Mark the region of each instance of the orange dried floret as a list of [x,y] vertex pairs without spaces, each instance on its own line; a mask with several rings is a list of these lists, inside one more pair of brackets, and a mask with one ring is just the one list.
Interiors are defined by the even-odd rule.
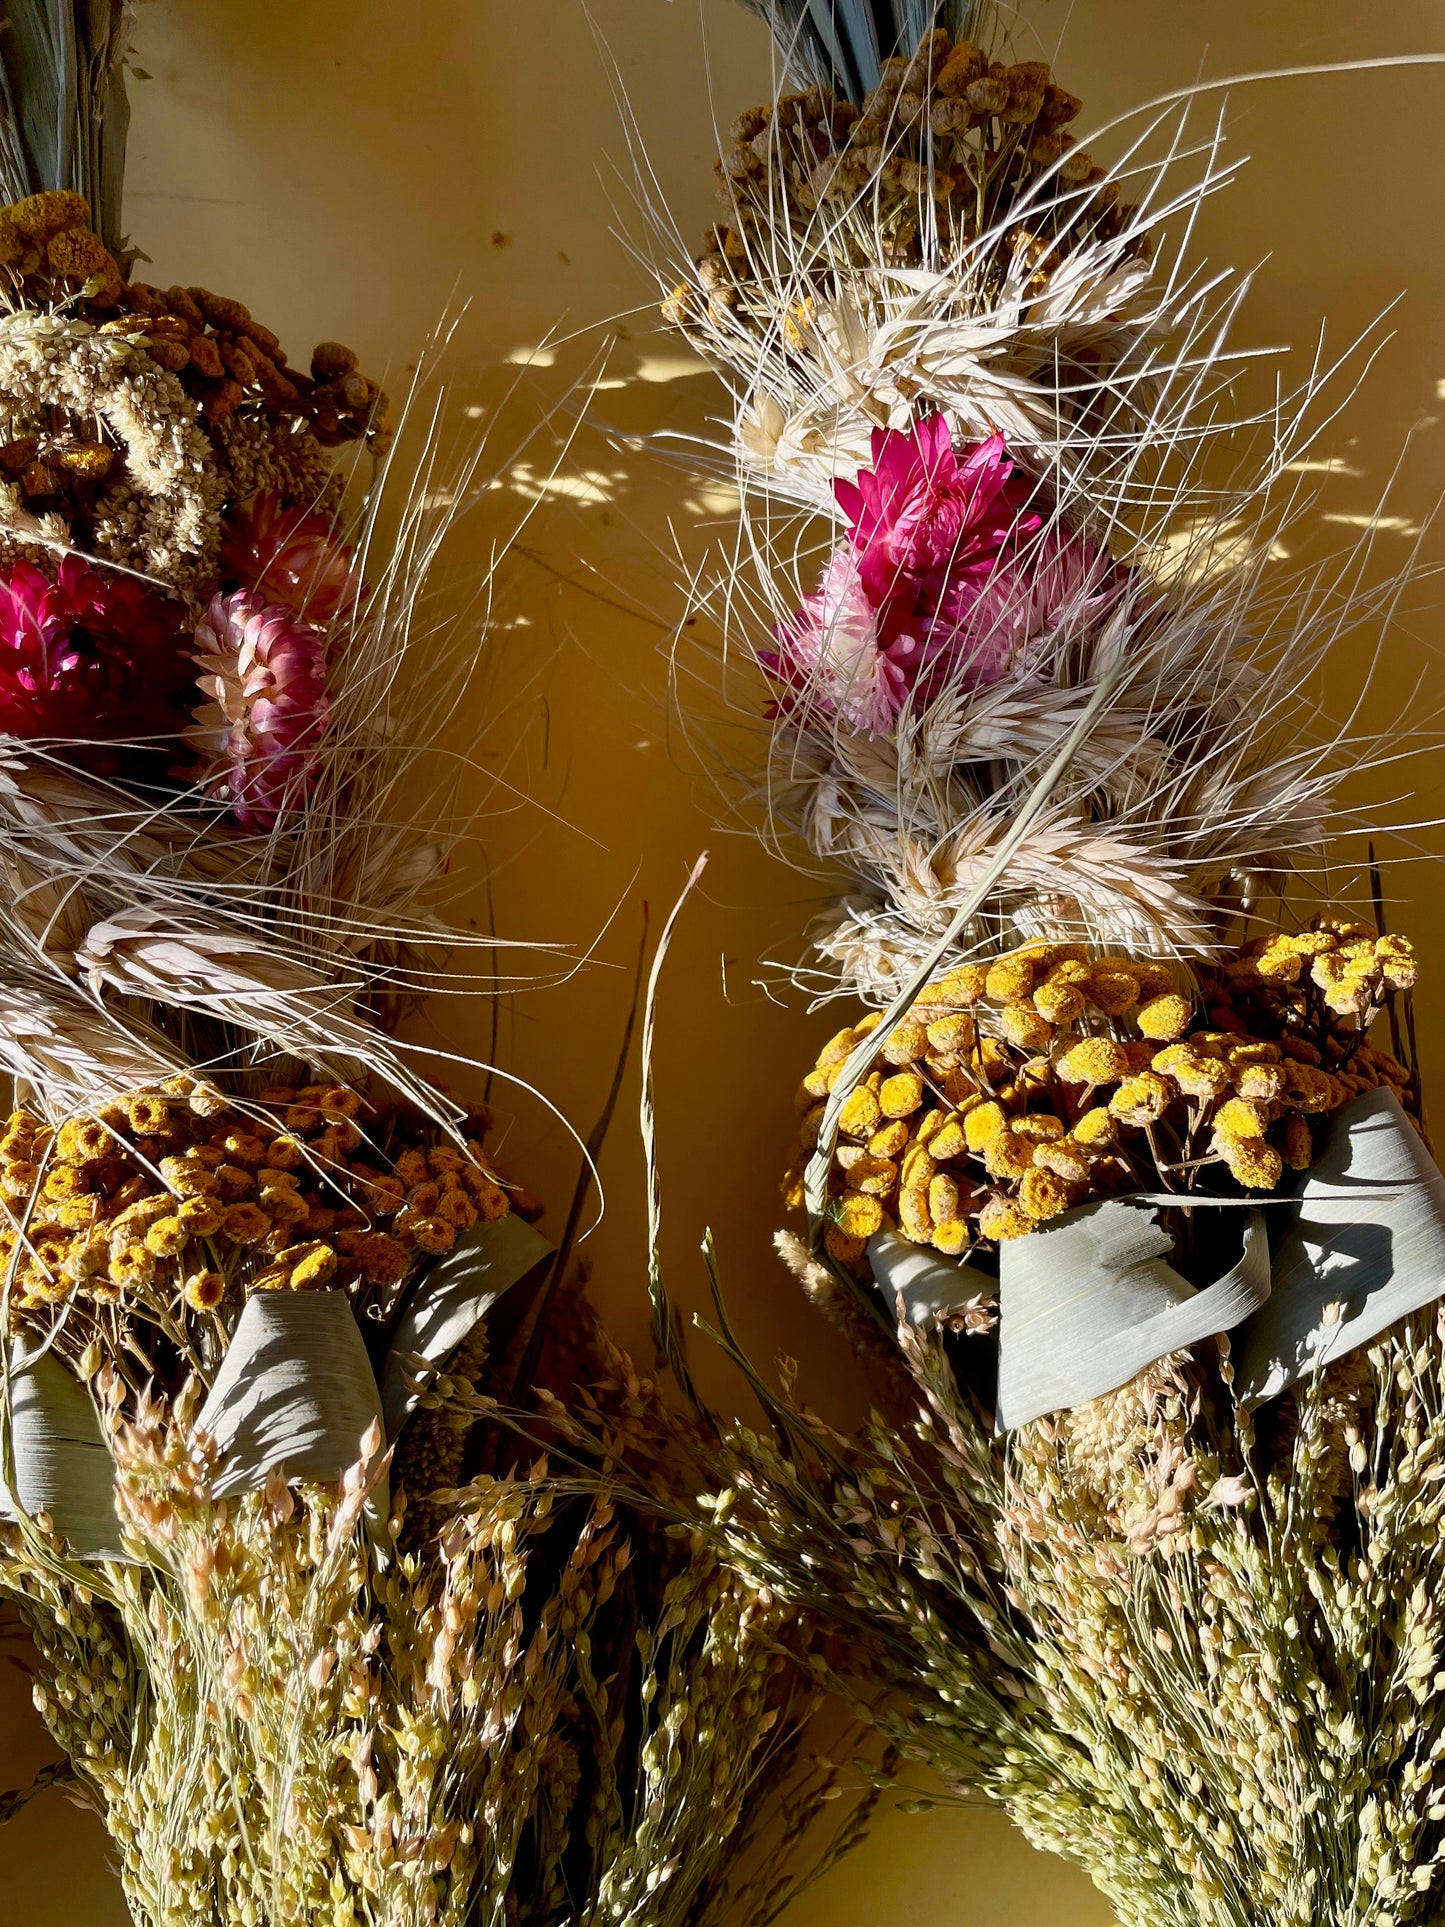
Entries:
[[214,1183],[213,1188],[218,1188],[221,1196],[226,1202],[236,1202],[246,1197],[256,1189],[257,1177],[242,1165],[223,1163],[216,1167],[213,1175]]
[[211,1311],[221,1304],[226,1294],[226,1280],[220,1272],[212,1269],[205,1269],[192,1274],[185,1282],[183,1296],[187,1305],[192,1309],[199,1312]]
[[890,1197],[898,1181],[898,1165],[891,1159],[865,1154],[853,1163],[847,1175],[853,1189],[875,1197],[883,1198]]
[[1157,1040],[1172,1040],[1181,1036],[1188,1026],[1192,1013],[1191,1001],[1180,994],[1171,992],[1154,998],[1142,1005],[1137,1014],[1138,1027],[1145,1038]]
[[957,1217],[960,1203],[959,1183],[947,1173],[939,1173],[931,1179],[928,1189],[928,1205],[930,1216],[935,1225]]
[[1017,1137],[1010,1131],[997,1133],[984,1148],[983,1159],[986,1170],[994,1179],[1007,1180],[1020,1178],[1032,1167],[1034,1148],[1027,1140]]
[[1033,1230],[1034,1222],[1018,1204],[1009,1199],[995,1197],[987,1200],[979,1215],[978,1228],[982,1236],[999,1242],[1027,1235]]
[[1061,1119],[1048,1112],[1032,1112],[1014,1120],[1011,1127],[1015,1135],[1035,1143],[1056,1141],[1065,1135],[1065,1126]]
[[1175,1094],[1168,1079],[1149,1069],[1121,1082],[1109,1101],[1109,1112],[1123,1123],[1134,1126],[1143,1126],[1160,1118]]
[[1007,1117],[1001,1105],[994,1100],[978,1104],[966,1114],[963,1120],[963,1130],[967,1150],[978,1153],[1007,1128]]
[[1130,960],[1128,967],[1138,984],[1141,1002],[1154,1001],[1172,992],[1174,988],[1175,978],[1173,970],[1166,964],[1158,961]]
[[1081,1114],[1073,1127],[1072,1136],[1076,1143],[1091,1148],[1103,1147],[1113,1143],[1117,1134],[1115,1121],[1107,1106],[1096,1106]]
[[1036,1009],[1026,1004],[1015,1004],[1003,1010],[999,1018],[999,1028],[1005,1038],[1017,1048],[1037,1052],[1047,1047],[1054,1034],[1054,1026]]
[[111,1282],[122,1289],[141,1289],[153,1283],[156,1275],[157,1263],[155,1255],[141,1242],[137,1240],[112,1245],[109,1258],[108,1271]]
[[1261,1062],[1244,1062],[1233,1069],[1233,1081],[1235,1092],[1241,1097],[1268,1103],[1278,1098],[1286,1087],[1287,1073],[1284,1065]]
[[190,1239],[190,1228],[179,1215],[171,1214],[156,1220],[145,1232],[145,1245],[157,1257],[169,1258],[176,1256],[183,1252]]
[[924,1093],[923,1080],[917,1071],[902,1071],[884,1079],[876,1096],[883,1118],[890,1120],[901,1120],[909,1117],[921,1107]]
[[171,1130],[175,1113],[173,1105],[163,1097],[141,1094],[127,1101],[127,1117],[131,1129],[138,1134],[150,1136],[166,1134]]
[[1077,1144],[1066,1139],[1055,1143],[1049,1143],[1037,1146],[1034,1155],[1034,1168],[1051,1172],[1068,1183],[1078,1185],[1087,1183],[1090,1176],[1090,1167],[1087,1157]]
[[855,1263],[863,1258],[867,1241],[849,1235],[836,1224],[830,1224],[825,1228],[824,1239],[825,1250],[834,1260],[844,1264]]
[[1122,1044],[1112,1039],[1091,1037],[1083,1039],[1066,1052],[1059,1062],[1058,1072],[1065,1082],[1094,1085],[1114,1082],[1126,1075],[1129,1069],[1129,1056]]
[[1228,1100],[1219,1108],[1212,1121],[1214,1139],[1224,1148],[1243,1141],[1263,1139],[1268,1122],[1268,1112],[1264,1106],[1250,1099],[1236,1097]]
[[266,1212],[251,1203],[236,1203],[225,1208],[219,1229],[224,1236],[238,1243],[256,1243],[268,1235],[272,1228],[272,1221]]
[[1307,1120],[1302,1114],[1296,1112],[1288,1115],[1283,1121],[1280,1131],[1280,1147],[1284,1161],[1292,1170],[1301,1171],[1307,1170],[1314,1157],[1313,1139]]
[[951,1054],[971,1049],[976,1037],[975,1019],[967,1013],[955,1013],[930,1023],[926,1027],[927,1042],[933,1052]]
[[1273,1189],[1282,1174],[1283,1162],[1280,1152],[1260,1139],[1248,1139],[1227,1144],[1222,1148],[1225,1161],[1234,1178],[1247,1188],[1264,1190]]
[[442,1218],[435,1216],[412,1216],[408,1213],[398,1224],[398,1229],[411,1238],[419,1250],[429,1255],[439,1255],[450,1250],[455,1241],[456,1233],[454,1228]]
[[268,1156],[268,1144],[255,1132],[232,1129],[226,1129],[215,1134],[211,1142],[224,1153],[225,1161],[246,1166],[263,1164]]
[[477,1207],[462,1189],[455,1188],[446,1191],[439,1201],[436,1213],[459,1231],[470,1229],[477,1221],[479,1215]]
[[296,1291],[319,1288],[327,1284],[338,1270],[337,1252],[327,1244],[318,1241],[310,1245],[296,1248],[301,1254],[289,1272],[289,1287]]
[[306,1201],[296,1189],[290,1186],[265,1187],[259,1194],[259,1203],[263,1211],[278,1225],[295,1225],[307,1217],[309,1208]]
[[940,1253],[951,1256],[957,1255],[966,1249],[970,1242],[970,1232],[967,1222],[961,1218],[953,1218],[934,1224],[930,1241]]
[[992,1000],[1010,1002],[1028,997],[1048,968],[1050,959],[1047,950],[1025,949],[1008,954],[988,966],[985,981],[985,994]]
[[1038,1221],[1055,1217],[1067,1209],[1071,1201],[1068,1185],[1054,1172],[1045,1168],[1033,1168],[1024,1175],[1020,1184],[1018,1202],[1030,1219]]
[[836,1209],[836,1223],[847,1236],[867,1240],[881,1228],[883,1221],[883,1210],[878,1198],[861,1192],[845,1192]]
[[881,1058],[891,1065],[902,1067],[913,1063],[922,1057],[927,1046],[927,1031],[924,1024],[910,1014],[903,1018],[888,1037],[881,1048]]
[[883,1112],[876,1093],[865,1086],[853,1090],[843,1104],[838,1116],[838,1128],[842,1135],[857,1139],[866,1139],[872,1136],[883,1121]]
[[1229,1088],[1230,1078],[1227,1065],[1219,1058],[1195,1047],[1192,1040],[1188,1043],[1171,1046],[1151,1057],[1152,1067],[1157,1073],[1168,1076],[1186,1096],[1209,1099],[1221,1096]]
[[1073,1022],[1082,1015],[1086,1006],[1084,996],[1076,984],[1053,974],[1033,992],[1034,1008],[1052,1025],[1065,1025]]
[[909,1140],[909,1126],[904,1120],[899,1119],[887,1122],[869,1139],[867,1147],[869,1154],[875,1158],[895,1160],[901,1155]]

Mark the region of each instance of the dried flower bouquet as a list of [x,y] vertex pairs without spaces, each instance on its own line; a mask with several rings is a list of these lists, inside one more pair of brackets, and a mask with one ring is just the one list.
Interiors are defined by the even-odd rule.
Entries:
[[[562,1263],[531,1224],[542,1208],[486,1149],[490,1121],[425,1074],[394,1021],[419,995],[475,988],[481,936],[447,924],[442,879],[462,834],[449,794],[469,761],[437,754],[485,638],[490,578],[467,609],[433,591],[430,574],[450,521],[487,490],[479,447],[443,476],[424,406],[391,410],[350,349],[323,342],[302,371],[239,301],[200,288],[143,284],[118,233],[127,6],[61,8],[80,58],[10,32],[0,53],[0,1061],[18,1088],[0,1139],[0,1590],[19,1604],[37,1647],[35,1701],[110,1833],[136,1927],[411,1927],[411,1923],[707,1923],[734,1907],[770,1920],[800,1877],[793,1850],[837,1787],[809,1737],[819,1693],[797,1666],[798,1619],[723,1567],[705,1541],[625,1502],[642,1480],[678,1514],[699,1479],[696,1444],[557,1286]],[[38,152],[32,126],[83,132]],[[589,1416],[576,1435],[557,1394]]]
[[737,1571],[835,1627],[818,1667],[905,1756],[1003,1804],[1035,1842],[1080,1863],[1130,1924],[1434,1920],[1445,1814],[1432,1782],[1445,1737],[1436,1616],[1445,1371],[1445,1185],[1422,1138],[1409,942],[1385,930],[1378,874],[1361,848],[1370,906],[1330,907],[1316,881],[1347,830],[1335,792],[1378,748],[1319,716],[1306,691],[1321,652],[1391,611],[1403,580],[1366,591],[1357,557],[1294,581],[1270,558],[1300,499],[1281,479],[1307,439],[1313,377],[1259,435],[1235,404],[1225,327],[1238,291],[1195,278],[1174,232],[1228,171],[1172,119],[1162,160],[1138,140],[1107,172],[1069,139],[1080,105],[1041,64],[993,56],[985,8],[831,8],[763,3],[795,89],[736,122],[718,176],[727,215],[663,308],[729,382],[742,519],[711,596],[727,640],[743,640],[770,685],[773,736],[763,791],[770,832],[851,874],[797,981],[871,1004],[825,1045],[797,1095],[803,1130],[784,1198],[807,1222],[778,1246],[803,1288],[877,1374],[878,1411],[850,1438],[755,1373],[723,1320],[723,1338],[773,1422],[719,1452],[712,1529]]

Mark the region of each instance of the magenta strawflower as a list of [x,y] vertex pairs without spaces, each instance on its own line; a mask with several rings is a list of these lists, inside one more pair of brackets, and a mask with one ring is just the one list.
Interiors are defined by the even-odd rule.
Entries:
[[199,708],[185,737],[201,759],[189,779],[230,808],[243,827],[266,831],[303,803],[319,765],[319,749],[330,718],[325,686],[325,645],[320,634],[283,605],[268,602],[251,590],[215,596],[195,632],[193,661],[203,671],[196,681],[211,701]]
[[855,482],[835,482],[835,496],[849,524],[849,538],[833,550],[817,592],[776,633],[778,648],[761,659],[782,690],[781,705],[794,714],[808,710],[874,736],[893,729],[905,707],[923,708],[947,688],[979,689],[1027,668],[1028,643],[1053,628],[1066,608],[1088,620],[1116,596],[1123,574],[1088,540],[1048,522],[1030,503],[1035,488],[1015,467],[1000,436],[955,451],[943,416],[934,415],[907,432],[878,430],[872,437],[872,469],[860,469]]
[[338,539],[331,519],[318,511],[284,504],[277,494],[263,491],[228,515],[220,558],[223,575],[274,603],[286,606],[319,629],[353,610],[364,589],[353,567],[351,549]]
[[0,576],[0,731],[28,740],[49,739],[67,758],[101,775],[136,768],[142,747],[174,739],[186,725],[191,674],[182,606],[135,577],[69,555],[62,560],[54,580],[25,560],[11,563]]

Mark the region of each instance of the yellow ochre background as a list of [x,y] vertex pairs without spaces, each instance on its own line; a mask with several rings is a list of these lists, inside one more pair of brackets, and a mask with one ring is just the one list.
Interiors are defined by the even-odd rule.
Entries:
[[[467,778],[462,801],[487,806],[485,859],[462,866],[463,911],[516,942],[499,968],[537,980],[502,1010],[500,1064],[544,1092],[586,1134],[603,1102],[624,1020],[644,898],[658,925],[702,848],[713,858],[671,955],[661,1009],[657,1053],[667,1277],[685,1308],[704,1303],[698,1239],[712,1224],[732,1313],[756,1360],[790,1350],[820,1401],[857,1398],[850,1360],[804,1310],[768,1248],[793,1088],[814,1047],[840,1020],[759,985],[765,961],[794,956],[823,886],[789,870],[722,813],[681,707],[709,713],[710,661],[697,629],[671,648],[682,574],[728,526],[729,490],[689,479],[682,457],[720,403],[712,380],[654,325],[651,282],[628,245],[646,237],[638,175],[692,250],[710,219],[714,129],[768,93],[771,61],[763,28],[726,0],[152,0],[140,10],[127,217],[148,280],[202,284],[245,300],[302,362],[315,339],[343,339],[398,393],[443,313],[469,303],[445,362],[448,432],[491,425],[496,487],[453,544],[458,599],[507,519],[531,513],[501,577],[502,604],[467,718],[489,779]],[[1241,85],[1226,100],[1230,154],[1253,157],[1200,221],[1199,252],[1217,266],[1261,267],[1240,338],[1292,347],[1298,376],[1324,317],[1338,347],[1402,292],[1392,344],[1313,450],[1323,498],[1286,546],[1314,552],[1374,524],[1377,569],[1396,566],[1421,530],[1445,476],[1445,259],[1439,247],[1445,74],[1428,67]],[[1040,49],[1085,104],[1084,127],[1198,78],[1445,48],[1445,14],[1423,0],[1364,10],[1352,1],[1020,0],[1020,57]],[[1093,1927],[1110,1913],[1082,1876],[1031,1850],[991,1811],[885,1817],[866,1845],[793,1908],[787,1927]],[[124,1927],[99,1824],[49,1792],[0,1833],[0,1927]],[[585,1249],[608,1320],[645,1360],[643,1217],[634,1076],[604,1157],[608,1212]],[[538,1103],[505,1100],[505,1160],[564,1215],[576,1150]],[[1390,641],[1371,715],[1385,718],[1418,681],[1422,717],[1438,699],[1439,671],[1430,594]],[[1395,923],[1439,959],[1445,925],[1429,830],[1413,863],[1391,845],[1387,876]],[[51,1753],[17,1669],[0,1675],[0,1788],[23,1784]],[[491,1046],[491,1009],[479,998],[422,1017],[417,1040],[483,1057]],[[588,378],[587,415],[563,455],[544,439],[509,462],[506,443],[553,407],[558,431],[574,425],[568,381]],[[1401,820],[1442,813],[1429,759],[1394,773]],[[1337,705],[1354,695],[1370,652],[1366,638],[1341,642],[1327,680]],[[696,1335],[693,1360],[711,1398],[741,1402],[739,1388]],[[1428,1063],[1442,1067],[1430,989],[1422,998]],[[1411,445],[1388,504],[1379,501],[1407,434]],[[637,443],[663,432],[673,463]]]

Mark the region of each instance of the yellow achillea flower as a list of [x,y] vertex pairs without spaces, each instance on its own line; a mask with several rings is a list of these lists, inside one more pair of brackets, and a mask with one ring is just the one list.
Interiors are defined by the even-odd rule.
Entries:
[[928,1034],[924,1025],[916,1019],[906,1017],[896,1027],[882,1047],[882,1057],[891,1065],[903,1067],[915,1062],[922,1057],[928,1046]]
[[960,1196],[958,1183],[950,1174],[939,1173],[930,1180],[928,1191],[928,1206],[931,1218],[936,1225],[955,1218],[959,1211]]
[[156,1277],[157,1263],[155,1255],[139,1240],[131,1242],[113,1243],[110,1252],[108,1271],[111,1282],[123,1289],[141,1289],[153,1283]]
[[1052,1025],[1064,1025],[1072,1022],[1082,1015],[1086,1007],[1084,996],[1076,984],[1056,976],[1052,975],[1033,992],[1033,1004],[1038,1013]]
[[127,1107],[127,1117],[130,1128],[139,1136],[157,1136],[166,1134],[171,1128],[175,1113],[172,1105],[166,1098],[147,1095],[139,1095],[129,1100]]
[[1026,1140],[1016,1136],[1010,1131],[1000,1131],[985,1146],[983,1155],[985,1167],[991,1177],[1002,1180],[1021,1178],[1033,1165],[1034,1147]]
[[944,1119],[928,1140],[931,1152],[940,1162],[963,1155],[971,1148],[967,1140],[965,1122],[958,1114],[932,1113]]
[[[61,1126],[56,1139],[56,1151],[61,1158],[77,1163],[83,1163],[108,1155],[114,1141],[109,1130],[97,1120],[90,1118],[77,1118],[69,1121]],[[0,1155],[4,1146],[0,1145]]]
[[1000,1242],[1004,1240],[1027,1235],[1033,1229],[1034,1221],[1014,1200],[1001,1197],[991,1197],[982,1208],[978,1221],[981,1236]]
[[824,1240],[826,1252],[837,1261],[844,1264],[856,1263],[865,1255],[866,1241],[846,1234],[837,1224],[830,1224],[825,1229]]
[[1050,1142],[1062,1138],[1065,1132],[1063,1121],[1051,1113],[1036,1112],[1014,1119],[1011,1127],[1015,1135],[1034,1143]]
[[1251,1099],[1236,1097],[1226,1101],[1215,1114],[1212,1123],[1214,1137],[1221,1146],[1229,1146],[1247,1140],[1263,1139],[1268,1121],[1266,1108]]
[[883,1209],[877,1198],[860,1192],[846,1192],[838,1204],[836,1221],[841,1230],[849,1237],[867,1240],[881,1228],[883,1221]]
[[1112,1097],[1108,1106],[1110,1113],[1126,1125],[1140,1126],[1153,1122],[1161,1117],[1175,1094],[1166,1078],[1151,1070],[1142,1072],[1121,1082]]
[[932,1232],[932,1243],[943,1255],[958,1255],[967,1248],[970,1242],[970,1234],[967,1222],[959,1217],[936,1223]]
[[1069,1083],[1100,1084],[1114,1082],[1127,1074],[1130,1067],[1128,1054],[1123,1044],[1109,1038],[1085,1038],[1065,1053],[1058,1066],[1059,1075]]
[[898,1181],[898,1165],[891,1159],[866,1154],[851,1166],[848,1172],[849,1182],[855,1190],[876,1197],[890,1197]]
[[963,1131],[968,1151],[978,1152],[983,1150],[992,1140],[1007,1128],[1007,1116],[998,1101],[987,1101],[971,1109],[963,1118]]
[[850,1093],[839,1114],[839,1131],[843,1136],[865,1140],[875,1132],[883,1121],[883,1114],[877,1095],[865,1085]]
[[1088,1159],[1076,1143],[1066,1138],[1058,1141],[1037,1146],[1034,1155],[1034,1169],[1048,1170],[1069,1184],[1084,1185],[1088,1183],[1091,1175]]
[[185,1249],[190,1237],[189,1226],[177,1215],[168,1215],[156,1220],[148,1229],[145,1235],[146,1248],[158,1257],[169,1258],[177,1256]]
[[928,1024],[926,1028],[927,1043],[934,1053],[951,1053],[965,1051],[972,1047],[977,1034],[975,1020],[966,1013],[956,1013]]
[[1283,1161],[1279,1152],[1260,1138],[1230,1142],[1222,1148],[1228,1168],[1237,1181],[1248,1188],[1264,1190],[1273,1189],[1282,1174]]
[[1157,961],[1142,961],[1130,960],[1128,966],[1130,972],[1137,980],[1141,1003],[1159,999],[1174,989],[1174,972],[1168,965]]
[[1031,1220],[1041,1221],[1055,1217],[1068,1208],[1071,1201],[1068,1185],[1056,1173],[1044,1168],[1033,1168],[1024,1175],[1020,1184],[1018,1203]]
[[1113,1143],[1117,1134],[1115,1121],[1107,1106],[1096,1106],[1081,1114],[1075,1124],[1071,1135],[1076,1142],[1090,1148],[1102,1147]]
[[1139,979],[1131,970],[1123,968],[1119,960],[1103,960],[1090,970],[1087,994],[1090,1002],[1107,1015],[1122,1015],[1140,1001]]
[[307,1246],[298,1247],[299,1257],[289,1271],[289,1288],[299,1291],[318,1288],[327,1284],[337,1271],[338,1263],[336,1250],[319,1241]]
[[1000,1015],[1000,1029],[1006,1039],[1019,1048],[1031,1050],[1042,1050],[1053,1038],[1054,1027],[1037,1009],[1021,1004],[1008,1007]]
[[1229,1069],[1222,1060],[1195,1046],[1192,1039],[1190,1043],[1173,1045],[1154,1055],[1151,1061],[1153,1070],[1169,1077],[1185,1095],[1205,1099],[1212,1099],[1223,1095],[1230,1085]]
[[197,1197],[184,1200],[179,1204],[176,1214],[191,1235],[203,1237],[214,1235],[220,1228],[224,1215],[224,1208],[217,1199]]
[[409,1234],[418,1249],[430,1255],[438,1255],[450,1250],[455,1241],[455,1229],[442,1218],[432,1217],[408,1218],[399,1222],[399,1227]]
[[1040,951],[1019,951],[1000,959],[987,967],[984,981],[986,994],[990,999],[1009,1002],[1028,997],[1046,970],[1048,963],[1047,953]]
[[202,1312],[215,1309],[224,1299],[226,1292],[226,1282],[223,1274],[211,1269],[196,1272],[187,1278],[183,1291],[185,1302],[194,1310]]
[[912,1115],[922,1104],[924,1087],[922,1078],[916,1071],[902,1071],[884,1079],[877,1095],[879,1107],[884,1118],[890,1120],[902,1120]]
[[1172,1040],[1181,1036],[1187,1027],[1192,1014],[1191,1000],[1172,992],[1154,998],[1143,1004],[1137,1014],[1138,1027],[1145,1038],[1160,1040]]
[[262,1210],[252,1203],[236,1203],[224,1208],[220,1230],[225,1237],[237,1243],[256,1243],[267,1236],[272,1228],[272,1219]]
[[909,1141],[909,1127],[903,1119],[896,1119],[885,1123],[868,1141],[867,1149],[871,1156],[896,1161]]
[[1239,1096],[1263,1102],[1271,1102],[1278,1098],[1285,1089],[1287,1079],[1284,1065],[1261,1062],[1246,1062],[1236,1065],[1231,1057],[1234,1089]]

